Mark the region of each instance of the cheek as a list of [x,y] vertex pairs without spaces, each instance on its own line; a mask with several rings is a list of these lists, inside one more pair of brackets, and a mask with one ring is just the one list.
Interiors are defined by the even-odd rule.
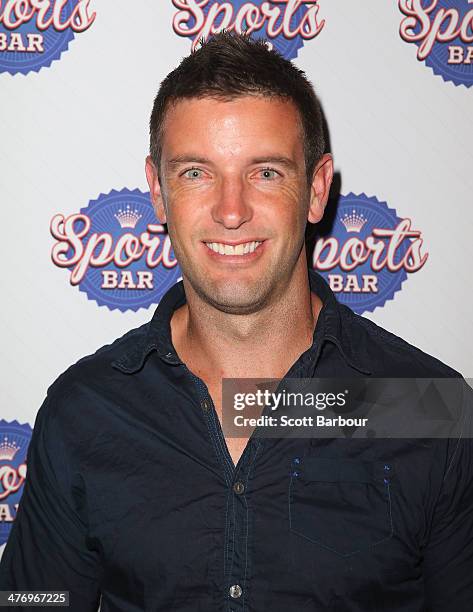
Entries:
[[179,233],[188,233],[198,221],[206,217],[205,202],[199,194],[188,190],[179,189],[175,191],[170,192],[167,199],[168,223],[179,229]]
[[303,186],[299,180],[291,180],[293,181],[271,183],[255,186],[253,193],[255,199],[272,206],[283,211],[296,213],[303,209],[304,203],[307,199],[307,191]]
[[209,225],[209,213],[205,211],[203,206],[199,206],[198,200],[185,200],[181,199],[176,201],[168,201],[167,225],[172,244],[181,252],[190,250],[199,239],[204,228]]
[[261,217],[271,225],[294,228],[304,226],[307,220],[308,208],[308,204],[307,195],[298,188],[282,186],[278,189],[271,192],[266,192],[262,198],[260,194],[261,205],[260,210]]

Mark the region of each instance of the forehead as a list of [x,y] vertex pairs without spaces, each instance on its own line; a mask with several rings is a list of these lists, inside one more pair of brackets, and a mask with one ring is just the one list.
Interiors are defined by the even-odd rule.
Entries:
[[166,113],[162,133],[162,151],[165,158],[181,153],[182,149],[189,148],[193,150],[204,149],[217,155],[253,155],[275,153],[296,157],[302,153],[302,127],[299,111],[292,101],[275,97],[251,96],[242,96],[228,100],[206,97],[180,100],[171,105]]

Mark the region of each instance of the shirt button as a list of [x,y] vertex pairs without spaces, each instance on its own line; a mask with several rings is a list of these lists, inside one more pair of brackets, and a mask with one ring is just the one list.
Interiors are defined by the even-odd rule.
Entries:
[[210,402],[206,399],[204,399],[201,403],[201,407],[204,412],[208,412],[210,409]]
[[229,593],[232,598],[237,598],[241,597],[242,593],[242,588],[238,584],[236,585],[232,585],[229,590]]
[[244,484],[240,481],[239,481],[235,483],[233,487],[234,492],[239,495],[243,493],[245,489],[245,488]]

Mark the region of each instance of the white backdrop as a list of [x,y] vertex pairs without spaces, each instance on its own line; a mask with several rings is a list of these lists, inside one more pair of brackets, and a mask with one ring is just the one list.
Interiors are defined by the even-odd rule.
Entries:
[[[177,9],[171,0],[92,0],[86,10],[97,15],[88,29],[76,33],[67,50],[50,65],[25,73],[0,68],[0,196],[2,207],[2,371],[0,420],[32,424],[49,384],[71,363],[151,318],[156,304],[134,311],[101,306],[69,282],[70,272],[53,264],[50,254],[55,241],[49,230],[53,215],[77,213],[100,195],[123,189],[148,191],[143,167],[148,145],[147,125],[153,99],[161,80],[190,51],[191,39],[177,35],[172,26]],[[325,21],[319,35],[305,40],[293,61],[306,72],[318,91],[328,122],[336,168],[341,175],[341,193],[367,194],[395,209],[398,218],[410,217],[413,229],[420,230],[428,260],[417,272],[410,274],[393,298],[364,315],[472,378],[473,369],[472,277],[471,273],[473,213],[472,92],[473,63],[463,64],[464,84],[453,82],[417,59],[417,45],[400,37],[399,28],[404,16],[396,2],[375,0],[319,0],[318,20]],[[436,9],[454,7],[466,14],[468,0],[440,0]],[[0,519],[7,523],[15,511],[0,513]],[[432,2],[407,0],[408,8]],[[0,19],[0,31],[9,35],[16,30],[7,28]],[[1,50],[0,61],[14,55],[11,51]],[[305,2],[299,9],[306,11],[318,3]],[[0,448],[0,463],[11,461]],[[0,503],[12,502],[6,495]]]

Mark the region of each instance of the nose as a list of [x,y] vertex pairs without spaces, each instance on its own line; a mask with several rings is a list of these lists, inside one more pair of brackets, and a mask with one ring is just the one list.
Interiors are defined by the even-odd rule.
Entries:
[[216,201],[212,209],[212,216],[214,221],[221,224],[226,228],[231,229],[237,229],[243,224],[251,219],[253,214],[252,208],[248,200],[248,195],[244,180],[241,176],[227,176],[221,180],[220,188],[216,194]]

